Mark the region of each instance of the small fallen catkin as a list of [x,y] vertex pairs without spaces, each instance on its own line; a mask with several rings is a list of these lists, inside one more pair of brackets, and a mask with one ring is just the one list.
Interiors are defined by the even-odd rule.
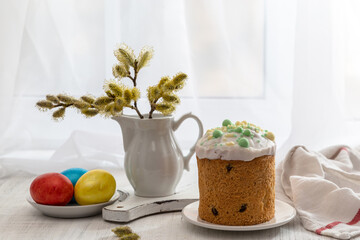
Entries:
[[127,226],[120,226],[122,227],[117,227],[111,230],[115,234],[119,237],[124,236],[122,235],[126,235],[132,233],[133,233],[131,228]]
[[136,240],[140,239],[140,236],[138,234],[134,233],[133,233],[131,228],[127,226],[120,226],[122,227],[117,227],[111,230],[118,238],[119,236],[119,240]]
[[140,239],[140,236],[135,233],[132,233],[125,235],[119,238],[119,240],[136,240]]

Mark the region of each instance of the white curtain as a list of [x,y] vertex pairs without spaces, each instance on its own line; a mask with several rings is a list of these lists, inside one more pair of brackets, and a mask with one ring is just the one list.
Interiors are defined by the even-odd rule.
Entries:
[[[175,119],[190,110],[202,119],[205,129],[220,125],[223,119],[250,121],[275,132],[278,146],[277,163],[281,160],[288,149],[295,144],[303,144],[314,150],[334,143],[356,144],[360,125],[357,119],[360,114],[353,102],[359,99],[356,94],[360,89],[357,66],[360,54],[353,39],[360,36],[358,27],[360,6],[354,1],[315,1],[257,0],[167,1],[163,0],[151,1],[68,1],[29,0],[25,1],[0,1],[0,29],[2,34],[0,48],[0,160],[3,175],[18,169],[36,173],[52,170],[57,171],[75,163],[85,167],[106,167],[121,166],[122,150],[120,129],[116,122],[98,117],[88,120],[70,111],[62,122],[53,122],[49,113],[39,112],[33,105],[48,93],[67,93],[77,96],[88,93],[101,95],[103,80],[111,78],[111,66],[116,62],[112,51],[117,43],[124,42],[138,51],[144,45],[154,46],[155,54],[150,66],[140,72],[139,81],[144,97],[146,86],[154,84],[164,75],[172,75],[180,71],[186,72],[189,76],[186,88],[181,92],[182,102],[175,114]],[[195,124],[189,120],[178,132],[177,136],[183,149],[191,146],[197,134]],[[145,98],[138,102],[143,113],[149,110]],[[98,146],[99,138],[108,143]]]

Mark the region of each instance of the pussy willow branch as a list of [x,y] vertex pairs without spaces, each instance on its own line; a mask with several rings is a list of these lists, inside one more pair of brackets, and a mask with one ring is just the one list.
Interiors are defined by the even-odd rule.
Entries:
[[[53,108],[60,107],[65,107],[66,108],[74,105],[74,103],[69,103],[67,104],[63,103],[65,104],[59,103],[61,104],[57,104],[53,106]],[[94,108],[98,109],[98,107],[92,104],[90,104],[91,109],[92,108]]]
[[[137,83],[136,83],[138,71],[137,70],[137,60],[135,60],[134,69],[134,77],[132,77],[129,73],[128,77],[132,80],[134,87],[136,87]],[[137,113],[140,118],[141,119],[145,118],[144,117],[140,112],[137,106],[137,101],[134,101],[134,104],[133,108]]]
[[153,113],[156,109],[156,103],[160,98],[157,99],[152,102],[154,103],[151,103],[151,109],[149,113],[149,119],[152,119],[152,115]]

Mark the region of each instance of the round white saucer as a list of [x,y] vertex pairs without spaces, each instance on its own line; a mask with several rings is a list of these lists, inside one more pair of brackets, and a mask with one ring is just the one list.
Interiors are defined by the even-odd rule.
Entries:
[[207,228],[219,230],[232,231],[249,231],[262,230],[277,227],[285,224],[291,221],[296,215],[296,211],[293,207],[286,203],[279,200],[275,200],[275,214],[274,218],[267,222],[255,225],[243,226],[235,226],[221,225],[207,222],[199,218],[198,213],[199,201],[194,202],[188,205],[182,210],[182,214],[187,221],[195,225]]
[[120,192],[116,191],[112,198],[108,201],[103,203],[88,205],[83,205],[71,204],[64,206],[58,206],[38,204],[32,199],[30,195],[26,198],[29,203],[35,208],[45,215],[53,217],[62,218],[76,218],[87,217],[97,215],[102,212],[102,208],[109,205],[113,203],[120,197]]

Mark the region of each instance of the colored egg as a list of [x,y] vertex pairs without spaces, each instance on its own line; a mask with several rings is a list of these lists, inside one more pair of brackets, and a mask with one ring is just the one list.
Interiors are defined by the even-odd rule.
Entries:
[[114,177],[107,171],[100,169],[97,169],[89,171],[80,177],[75,186],[74,194],[76,202],[81,205],[87,205],[100,203],[109,201],[115,192],[116,188],[116,182]]
[[[66,170],[60,173],[64,175],[71,181],[71,182],[74,188],[78,180],[81,176],[87,172],[87,170],[82,168],[71,168]],[[71,201],[71,203],[75,203],[76,202],[74,196]]]
[[70,168],[60,173],[62,174],[69,178],[75,188],[75,186],[78,180],[81,176],[87,172],[87,170],[82,168]]
[[63,175],[59,173],[46,173],[39,176],[35,178],[31,184],[30,188],[30,192],[31,196],[36,203],[48,205],[56,205],[63,206],[70,202],[70,201],[73,196],[73,186],[71,182],[68,178]]

